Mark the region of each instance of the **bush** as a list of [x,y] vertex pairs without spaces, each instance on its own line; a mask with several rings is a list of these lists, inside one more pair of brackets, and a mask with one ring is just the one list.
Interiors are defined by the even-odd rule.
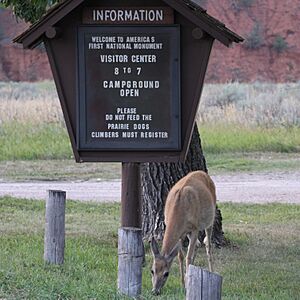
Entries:
[[241,11],[242,9],[251,7],[253,5],[254,1],[255,0],[233,0],[232,5],[233,9],[237,11]]
[[277,35],[274,40],[273,43],[272,47],[277,53],[281,53],[285,51],[288,47],[288,43],[286,41],[282,36],[278,35]]
[[5,34],[1,24],[0,25],[0,40],[4,38]]
[[245,44],[246,48],[254,50],[255,49],[259,49],[263,44],[263,35],[261,27],[259,23],[256,23],[253,27],[252,31],[247,35],[246,34],[246,39]]

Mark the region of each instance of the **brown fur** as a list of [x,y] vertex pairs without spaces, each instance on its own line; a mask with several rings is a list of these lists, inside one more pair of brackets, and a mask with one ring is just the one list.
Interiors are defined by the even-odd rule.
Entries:
[[184,286],[183,254],[181,247],[181,242],[187,235],[190,241],[186,259],[186,270],[193,261],[195,253],[196,244],[199,243],[198,238],[198,234],[200,230],[205,230],[206,236],[205,243],[208,257],[209,269],[212,272],[211,241],[212,226],[214,221],[216,204],[216,197],[215,186],[211,178],[204,171],[195,171],[190,173],[177,182],[170,191],[167,198],[165,206],[165,219],[166,229],[160,255],[156,242],[153,238],[151,242],[151,247],[154,258],[152,269],[152,275],[153,291],[157,294],[165,283],[167,279],[169,270],[173,260],[177,253],[179,258],[181,277]]

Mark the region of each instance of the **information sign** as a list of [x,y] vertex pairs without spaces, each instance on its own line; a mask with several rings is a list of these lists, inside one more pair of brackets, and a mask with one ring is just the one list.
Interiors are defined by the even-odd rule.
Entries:
[[180,29],[178,25],[156,26],[143,26],[127,25],[119,26],[102,26],[93,25],[78,27],[78,115],[77,146],[78,150],[165,150],[181,150],[180,88]]

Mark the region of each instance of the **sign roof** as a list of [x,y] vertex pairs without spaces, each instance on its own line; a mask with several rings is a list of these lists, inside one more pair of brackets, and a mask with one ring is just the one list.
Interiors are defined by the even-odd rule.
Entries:
[[[192,1],[188,0],[161,0],[165,3],[188,19],[197,26],[222,43],[226,46],[230,46],[233,42],[238,43],[243,41],[243,38],[229,29],[221,22],[208,14],[203,8]],[[69,14],[73,10],[85,1],[83,0],[65,0],[55,5],[50,9],[47,12],[40,20],[33,24],[24,32],[15,38],[13,42],[22,43],[24,48],[33,48],[41,42],[44,34],[47,30]]]

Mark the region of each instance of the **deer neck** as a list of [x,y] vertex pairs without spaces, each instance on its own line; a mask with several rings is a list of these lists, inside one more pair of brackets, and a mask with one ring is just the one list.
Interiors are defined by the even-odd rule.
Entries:
[[164,256],[169,255],[176,245],[180,239],[181,237],[181,233],[178,229],[177,231],[176,225],[173,229],[171,225],[170,227],[166,229],[163,241],[161,253]]

